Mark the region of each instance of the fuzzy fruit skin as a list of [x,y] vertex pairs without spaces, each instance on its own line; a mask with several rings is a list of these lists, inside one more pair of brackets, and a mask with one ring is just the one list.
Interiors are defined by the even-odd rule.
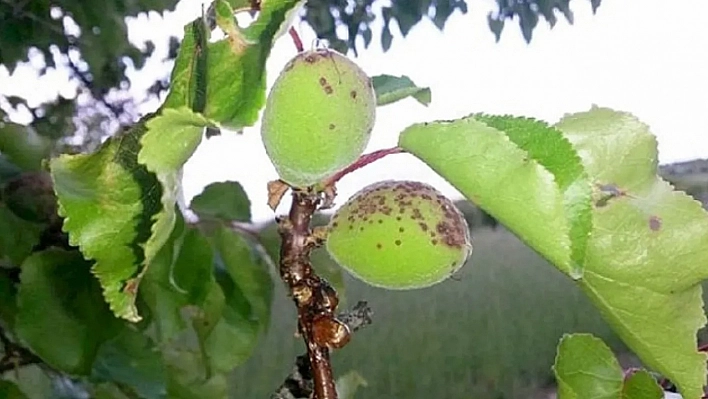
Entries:
[[425,288],[443,281],[461,268],[472,252],[469,228],[463,216],[453,203],[430,185],[413,181],[393,181],[389,180],[367,186],[353,196],[335,213],[330,221],[326,247],[331,257],[352,275],[373,286],[398,290]]
[[375,120],[376,98],[371,81],[364,71],[342,54],[332,50],[320,49],[302,52],[289,61],[275,82],[269,94],[262,119],[261,135],[266,151],[281,179],[293,187],[306,187],[316,184],[352,163],[361,155],[368,143]]

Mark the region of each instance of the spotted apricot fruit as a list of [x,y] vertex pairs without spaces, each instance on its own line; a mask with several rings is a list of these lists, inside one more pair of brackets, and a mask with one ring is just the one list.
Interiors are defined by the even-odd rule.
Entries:
[[370,79],[362,69],[344,55],[330,49],[319,49],[300,53],[288,62],[274,84],[268,96],[262,120],[261,135],[266,151],[281,179],[292,186],[303,187],[314,185],[352,163],[361,155],[368,143],[375,120],[376,98]]
[[428,287],[444,280],[461,268],[471,254],[472,248],[468,226],[463,216],[450,199],[445,197],[430,185],[412,181],[383,181],[366,187],[357,193],[338,209],[330,220],[326,248],[333,259],[354,276],[371,285],[391,289],[411,289]]

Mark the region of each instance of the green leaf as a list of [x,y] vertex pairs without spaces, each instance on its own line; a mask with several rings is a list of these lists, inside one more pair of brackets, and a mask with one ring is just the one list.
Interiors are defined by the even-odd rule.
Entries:
[[[139,283],[160,242],[169,235],[163,221],[160,228],[153,227],[155,215],[166,212],[162,209],[163,190],[155,175],[137,162],[141,138],[146,131],[145,121],[153,116],[148,115],[129,130],[106,141],[97,152],[91,154],[63,155],[51,161],[51,172],[60,207],[59,214],[64,217],[64,230],[68,232],[71,244],[79,247],[85,257],[96,261],[93,271],[101,283],[106,301],[117,316],[135,322],[141,319],[135,306],[135,298]],[[150,245],[144,245],[150,238]]]
[[587,178],[584,174],[578,156],[559,131],[535,120],[520,118],[477,115],[453,121],[443,121],[412,125],[403,131],[399,139],[399,146],[422,160],[464,194],[468,198],[505,225],[530,246],[542,254],[565,273],[577,279],[581,274],[586,242],[591,222],[589,209],[591,192]]
[[168,390],[168,397],[171,399],[200,399],[204,398],[215,399],[226,399],[228,394],[228,382],[224,374],[219,374],[212,376],[207,376],[201,366],[200,354],[183,350],[171,351],[167,356],[168,374],[169,381]]
[[336,381],[336,387],[338,395],[340,399],[355,399],[356,393],[360,387],[367,387],[368,385],[367,381],[356,371],[351,371],[346,374],[340,377]]
[[224,306],[219,309],[219,320],[215,325],[204,328],[200,322],[195,327],[203,341],[203,348],[213,371],[219,373],[225,373],[242,364],[251,356],[260,335],[268,327],[274,286],[271,277],[264,265],[258,263],[250,246],[242,237],[225,227],[219,226],[212,231],[209,238],[215,252],[217,269],[215,295],[221,295]]
[[[173,108],[186,107],[198,111],[202,109],[193,107],[194,100],[203,89],[205,94],[204,116],[225,127],[235,130],[252,125],[257,121],[260,109],[265,105],[265,65],[275,37],[281,27],[290,17],[289,12],[299,4],[300,0],[272,0],[262,4],[258,17],[248,28],[241,30],[232,25],[227,30],[226,38],[206,44],[204,49],[203,22],[199,19],[185,26],[184,38],[172,74],[173,87],[163,108]],[[226,0],[218,0],[217,9],[223,26],[225,15],[233,14],[233,10]],[[203,84],[196,81],[204,76],[208,77],[208,82]],[[199,67],[198,61],[204,59],[205,68]]]
[[12,382],[3,380],[0,380],[0,398],[9,399],[28,399],[26,395],[21,391],[19,387]]
[[99,350],[93,365],[92,378],[100,380],[116,382],[129,387],[143,399],[161,399],[166,397],[167,381],[166,371],[159,351],[150,338],[131,328],[124,328],[121,334],[103,344]]
[[627,377],[626,377],[623,385],[621,399],[661,399],[665,397],[663,391],[651,374],[645,370],[637,370]]
[[32,249],[39,243],[43,229],[43,225],[25,220],[19,217],[9,209],[5,203],[0,202],[0,259],[4,259],[13,265],[18,266],[32,253]]
[[187,298],[185,294],[176,290],[172,282],[173,266],[181,250],[185,232],[184,220],[181,214],[177,212],[177,218],[175,226],[170,237],[166,243],[160,250],[146,272],[141,284],[140,297],[146,304],[150,310],[154,314],[153,321],[155,327],[158,344],[166,344],[173,340],[187,326],[179,312],[183,306],[187,305]]
[[207,299],[213,278],[212,270],[213,258],[213,254],[208,241],[201,233],[200,231],[194,228],[188,228],[185,232],[181,245],[179,255],[172,266],[171,281],[173,287],[186,296],[187,303],[191,304],[200,305]]
[[410,78],[404,75],[399,77],[384,74],[372,77],[372,83],[376,93],[377,105],[380,106],[386,105],[409,97],[413,98],[423,105],[428,106],[431,101],[431,91],[428,87],[423,88],[416,86]]
[[0,121],[0,151],[6,158],[10,162],[26,171],[37,171],[41,170],[43,160],[49,157],[51,148],[51,141],[39,135],[33,130],[27,127],[18,124]]
[[0,268],[0,321],[11,331],[14,327],[15,320],[17,313],[17,302],[16,304],[17,289],[14,282],[10,278],[8,270]]
[[100,288],[90,272],[90,264],[84,260],[78,251],[69,252],[57,249],[52,249],[35,253],[22,264],[21,283],[18,293],[18,313],[16,321],[16,331],[20,339],[45,362],[54,368],[70,374],[88,374],[100,345],[117,331],[119,325],[102,299]]
[[243,187],[238,182],[217,182],[209,185],[198,195],[191,201],[190,208],[193,211],[202,219],[218,219],[226,221],[230,221],[251,222],[250,201]]
[[8,157],[1,153],[0,154],[0,186],[11,180],[19,176],[23,171],[16,165],[11,162]]
[[706,354],[697,351],[696,333],[706,323],[700,283],[708,277],[708,214],[697,201],[673,188],[657,176],[657,155],[656,140],[647,127],[630,114],[595,107],[589,111],[567,116],[556,125],[577,149],[594,186],[593,230],[588,245],[583,279],[578,282],[613,328],[646,365],[658,371],[676,383],[685,399],[701,398],[706,380]]
[[567,334],[562,337],[558,346],[556,360],[553,368],[558,384],[559,399],[580,399],[584,398],[605,399],[617,399],[620,395],[623,382],[623,374],[620,366],[612,352],[600,339],[588,334]]
[[150,239],[145,244],[145,254],[146,262],[150,262],[165,243],[174,227],[176,218],[175,207],[180,184],[181,169],[197,148],[202,139],[204,127],[215,125],[199,114],[193,112],[186,108],[174,109],[167,108],[159,115],[147,121],[147,131],[141,138],[141,149],[138,155],[138,162],[156,175],[161,184],[162,190],[161,202],[162,208],[154,217]]

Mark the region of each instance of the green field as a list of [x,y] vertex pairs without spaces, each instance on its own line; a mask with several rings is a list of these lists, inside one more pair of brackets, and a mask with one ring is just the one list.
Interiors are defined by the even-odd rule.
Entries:
[[[553,385],[551,368],[558,340],[564,332],[591,332],[604,339],[619,352],[624,348],[580,291],[572,282],[510,234],[501,229],[495,231],[485,228],[473,230],[474,254],[456,278],[425,290],[401,292],[373,288],[345,276],[347,302],[352,304],[359,300],[367,300],[375,311],[374,324],[356,333],[348,346],[333,354],[335,372],[339,375],[356,369],[370,384],[358,392],[357,397],[371,399],[428,399],[432,398],[461,399],[541,398],[540,391]],[[296,317],[293,305],[278,286],[269,333],[260,343],[253,357],[235,372],[232,398],[267,398],[290,371],[295,356],[305,351],[301,340],[294,337]],[[314,257],[317,267],[329,262],[327,254],[321,251]]]

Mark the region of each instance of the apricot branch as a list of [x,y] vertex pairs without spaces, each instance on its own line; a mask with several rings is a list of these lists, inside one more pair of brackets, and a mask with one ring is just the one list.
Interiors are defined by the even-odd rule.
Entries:
[[313,215],[321,201],[319,195],[313,191],[293,190],[291,208],[287,218],[277,218],[281,240],[279,270],[281,277],[289,288],[290,294],[298,310],[298,330],[306,344],[314,388],[314,399],[338,399],[330,359],[330,350],[344,346],[349,341],[350,331],[347,325],[337,319],[335,313],[338,303],[336,291],[323,279],[316,275],[310,262],[310,254],[320,240],[313,239],[310,224]]

